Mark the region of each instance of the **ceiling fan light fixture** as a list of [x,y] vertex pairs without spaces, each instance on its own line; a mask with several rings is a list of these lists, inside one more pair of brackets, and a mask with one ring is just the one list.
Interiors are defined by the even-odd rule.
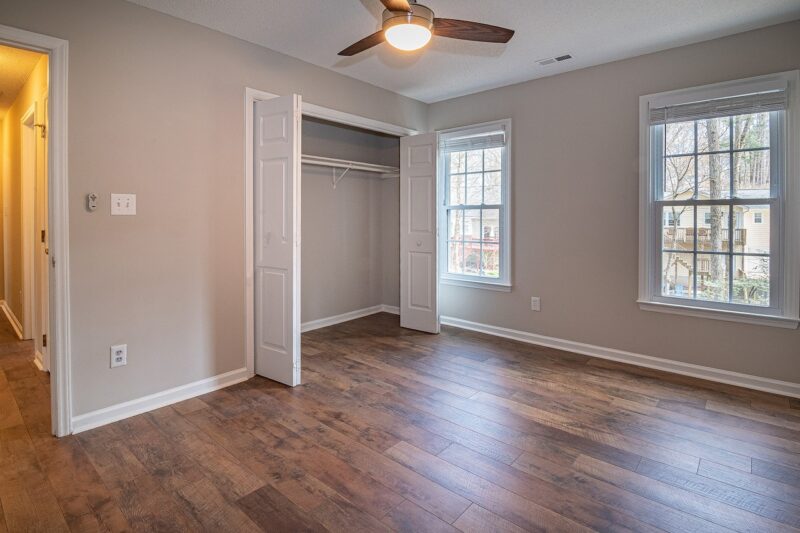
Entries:
[[412,51],[417,50],[427,45],[432,36],[431,31],[423,26],[412,24],[398,24],[387,29],[385,33],[387,41],[395,48],[405,51]]
[[397,49],[405,51],[413,51],[423,48],[431,40],[434,16],[432,11],[424,6],[413,4],[411,12],[384,11],[383,30],[387,42]]

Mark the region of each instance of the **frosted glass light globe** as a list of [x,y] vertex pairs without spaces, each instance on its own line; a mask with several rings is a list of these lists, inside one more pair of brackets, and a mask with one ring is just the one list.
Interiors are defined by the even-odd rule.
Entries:
[[398,49],[405,51],[410,51],[417,50],[427,45],[432,36],[430,29],[417,24],[407,23],[394,25],[385,30],[385,34],[386,40],[393,46]]

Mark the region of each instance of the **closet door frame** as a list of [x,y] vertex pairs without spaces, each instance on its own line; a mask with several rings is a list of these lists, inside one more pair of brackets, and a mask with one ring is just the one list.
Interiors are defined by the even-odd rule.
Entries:
[[[245,166],[244,210],[245,244],[245,308],[246,326],[245,331],[246,367],[250,376],[255,375],[255,307],[254,258],[254,151],[253,147],[254,135],[254,108],[257,101],[270,100],[280,95],[248,87],[246,87],[244,97],[245,131]],[[388,123],[314,104],[302,101],[302,115],[341,124],[400,137],[415,135],[420,132],[399,125]]]

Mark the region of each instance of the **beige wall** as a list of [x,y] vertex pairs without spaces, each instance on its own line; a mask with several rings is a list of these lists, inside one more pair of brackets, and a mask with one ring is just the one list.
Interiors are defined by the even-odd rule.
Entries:
[[[4,247],[8,254],[8,271],[3,270],[3,284],[8,286],[8,294],[3,295],[9,307],[21,324],[24,314],[23,285],[22,199],[21,132],[21,119],[35,105],[37,122],[42,122],[45,110],[44,101],[47,95],[48,71],[48,59],[46,55],[42,55],[25,84],[20,90],[14,102],[4,117],[2,124],[2,141],[0,145],[2,152],[2,190],[8,194],[3,199],[3,223],[8,226],[0,236],[8,237]],[[41,147],[37,130],[37,151]]]
[[[396,189],[399,179],[381,179],[377,174],[351,170],[332,188],[332,168],[302,165],[302,321],[306,322],[392,302],[392,295],[388,295],[389,302],[384,302],[385,279],[395,271],[394,265],[387,265],[386,236],[399,237],[399,211],[391,203],[399,204],[399,197],[385,198],[385,191]],[[303,123],[302,151],[306,154],[395,166],[399,165],[399,139],[317,121],[305,119]],[[399,277],[394,277],[394,284],[399,286]],[[399,256],[393,259],[399,266]]]
[[[638,99],[641,95],[800,68],[800,21],[551,77],[431,105],[428,124],[438,129],[511,117],[513,121],[513,291],[509,294],[448,286],[442,288],[442,311],[444,315],[664,358],[800,383],[800,331],[692,318],[641,311],[636,304],[638,267]],[[530,312],[530,296],[542,297],[542,312]]]
[[[244,88],[248,86],[278,94],[301,93],[306,101],[416,129],[425,129],[426,105],[213,31],[118,0],[3,0],[0,23],[69,40],[69,131],[71,311],[74,407],[75,415],[243,367],[245,334],[244,253]],[[137,217],[110,217],[108,205],[110,192],[137,193]],[[109,370],[109,345],[128,343],[128,366]],[[93,213],[85,212],[85,195],[91,191],[100,195],[99,209]]]
[[382,259],[381,267],[382,279],[382,304],[399,307],[400,303],[400,192],[399,177],[381,181],[381,202],[382,216],[381,237]]

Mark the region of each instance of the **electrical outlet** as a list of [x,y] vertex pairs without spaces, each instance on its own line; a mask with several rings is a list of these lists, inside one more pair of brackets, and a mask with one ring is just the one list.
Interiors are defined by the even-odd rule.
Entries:
[[539,297],[531,297],[531,310],[534,311],[541,311],[541,301]]
[[127,365],[127,344],[122,344],[120,345],[115,345],[110,347],[111,368]]

